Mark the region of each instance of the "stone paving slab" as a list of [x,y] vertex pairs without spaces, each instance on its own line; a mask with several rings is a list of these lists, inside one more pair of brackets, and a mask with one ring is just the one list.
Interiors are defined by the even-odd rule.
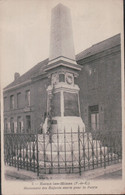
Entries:
[[[114,164],[106,167],[106,169],[102,168],[100,168],[83,172],[82,171],[81,177],[78,173],[76,174],[42,174],[38,177],[37,178],[37,173],[21,169],[17,170],[17,168],[9,166],[5,166],[5,178],[8,180],[27,180],[48,179],[80,179],[80,178],[89,180],[105,178],[110,178],[112,175],[113,173],[113,178],[122,178],[122,164],[120,163],[116,164]],[[118,174],[119,172],[119,176]]]

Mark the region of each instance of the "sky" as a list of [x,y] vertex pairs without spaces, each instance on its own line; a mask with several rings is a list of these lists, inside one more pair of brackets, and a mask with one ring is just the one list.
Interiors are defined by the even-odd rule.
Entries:
[[122,19],[123,21],[122,12],[122,0],[57,0],[1,0],[0,3],[0,54],[1,76],[1,84],[2,88],[4,87],[14,80],[14,73],[18,71],[21,75],[27,71],[39,62],[49,57],[50,28],[51,14],[51,9],[59,3],[61,3],[70,8],[72,21],[74,43],[75,51],[75,55],[82,51],[97,43],[115,35],[122,32]]

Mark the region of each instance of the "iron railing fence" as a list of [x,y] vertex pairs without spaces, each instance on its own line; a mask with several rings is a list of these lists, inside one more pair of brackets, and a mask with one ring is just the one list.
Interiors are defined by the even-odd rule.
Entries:
[[4,158],[5,164],[9,164],[11,166],[17,167],[19,171],[19,168],[24,169],[30,170],[35,172],[38,168],[38,155],[37,134],[17,133],[7,133],[5,134],[4,135]]
[[18,134],[20,133],[12,134],[4,134],[4,154],[5,163],[11,165],[9,166],[14,166],[18,169],[25,169],[37,172],[37,175],[41,174],[56,173],[77,173],[81,174],[82,171],[85,171],[98,168],[98,167],[102,167],[107,168],[105,167],[114,163],[119,163],[122,158],[122,137],[121,132],[117,131],[110,132],[104,131],[106,132],[97,131],[85,132],[78,129],[76,132],[72,130],[68,131],[64,130],[63,132],[56,132],[48,135],[48,134]]
[[108,147],[108,150],[115,153],[115,154],[118,153],[120,155],[122,155],[122,132],[120,131],[101,131],[97,130],[99,131],[90,131],[92,135],[94,141],[95,140],[100,140],[102,144],[102,146]]

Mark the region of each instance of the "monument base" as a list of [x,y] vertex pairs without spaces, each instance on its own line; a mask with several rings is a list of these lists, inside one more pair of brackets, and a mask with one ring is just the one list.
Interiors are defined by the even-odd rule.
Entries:
[[57,168],[67,169],[74,168],[78,168],[79,166],[83,167],[88,166],[104,163],[106,161],[108,162],[109,159],[114,158],[118,159],[118,155],[113,153],[110,153],[110,148],[106,147],[108,146],[103,146],[101,141],[93,139],[92,134],[90,133],[84,133],[80,132],[80,133],[76,132],[72,133],[68,132],[65,134],[61,133],[57,134],[56,133],[52,135],[52,142],[50,143],[49,139],[50,141],[49,135],[44,134],[40,135],[38,135],[38,139],[39,159],[39,166],[44,168],[48,168],[52,169]]
[[85,126],[81,118],[82,117],[69,116],[67,117],[53,117],[52,132],[52,133],[56,133],[58,130],[59,134],[60,132],[64,132],[65,129],[65,132],[77,132],[79,128],[79,131],[85,132]]

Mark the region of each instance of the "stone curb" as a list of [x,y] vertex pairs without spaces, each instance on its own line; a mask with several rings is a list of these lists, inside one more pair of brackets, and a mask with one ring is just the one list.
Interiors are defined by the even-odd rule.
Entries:
[[36,172],[29,171],[21,169],[17,170],[17,168],[10,166],[5,166],[5,178],[9,177],[17,179],[19,179],[23,180],[21,179],[25,180],[38,179],[37,174]]
[[82,171],[81,177],[78,173],[76,174],[47,174],[43,174],[38,177],[36,172],[33,172],[21,169],[17,170],[17,168],[9,166],[5,166],[5,176],[6,178],[10,177],[14,179],[29,180],[34,179],[32,180],[41,179],[77,179],[83,178],[81,179],[95,179],[97,177],[105,175],[111,173],[115,172],[122,169],[122,164],[120,163],[117,164],[115,164],[108,166],[104,169],[104,167],[96,169],[83,172]]
[[89,170],[87,174],[87,171],[84,176],[88,179],[95,179],[97,177],[105,175],[111,173],[115,172],[119,170],[122,170],[122,165],[120,162],[119,164],[115,164],[108,166],[105,168],[101,168],[90,171]]

